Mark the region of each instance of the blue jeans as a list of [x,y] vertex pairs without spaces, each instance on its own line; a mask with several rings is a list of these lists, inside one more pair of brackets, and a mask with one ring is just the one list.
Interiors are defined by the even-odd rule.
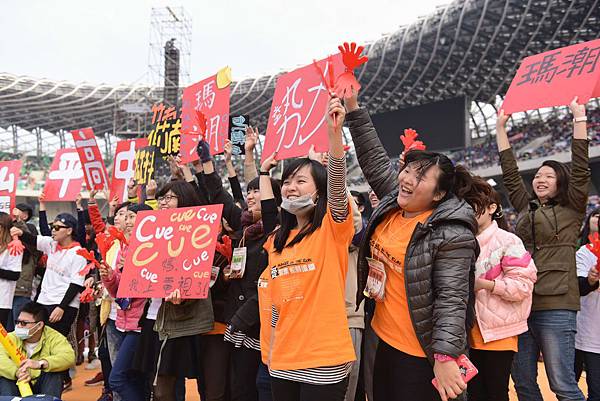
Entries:
[[518,346],[518,351],[514,359],[512,367],[512,377],[515,383],[515,387],[520,401],[544,401],[537,382],[538,371],[537,367],[538,357],[541,350],[550,387],[555,394],[559,401],[586,401],[577,384],[574,370],[575,352],[576,312],[568,310],[547,310],[532,312],[528,320],[529,331],[519,335]]
[[31,302],[30,297],[20,296],[14,296],[13,301],[11,317],[10,315],[8,323],[7,328],[6,328],[8,332],[14,331],[15,326],[13,321],[17,320],[23,306],[27,303]]
[[[32,387],[33,394],[43,394],[61,398],[63,387],[63,380],[64,372],[56,372],[52,373],[48,372],[43,372]],[[15,381],[0,377],[0,396],[20,396],[20,394]]]
[[112,366],[109,381],[112,391],[118,393],[123,400],[132,401],[144,401],[144,383],[141,375],[136,372],[131,372],[132,361],[139,342],[140,333],[134,332],[126,332],[120,346],[115,362]]
[[[113,368],[122,342],[126,334],[116,329],[115,321],[111,319],[108,319],[106,325],[106,338],[109,356],[110,361]],[[116,392],[113,396],[113,401],[121,401],[121,396]],[[112,367],[111,369],[111,375],[112,373]]]
[[579,379],[585,364],[586,377],[586,381],[588,388],[588,401],[600,401],[600,354],[586,351],[576,350],[576,357],[575,368],[576,378]]
[[273,401],[271,387],[271,379],[268,368],[263,362],[260,362],[257,375],[256,384],[258,392],[259,401]]

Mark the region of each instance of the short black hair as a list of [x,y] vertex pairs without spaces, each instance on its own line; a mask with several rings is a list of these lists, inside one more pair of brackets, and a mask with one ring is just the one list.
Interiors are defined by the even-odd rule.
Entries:
[[20,210],[20,211],[25,212],[28,214],[26,221],[27,222],[32,218],[33,214],[33,208],[27,204],[25,203],[20,203],[15,206],[15,207]]
[[160,198],[170,191],[174,193],[177,197],[178,204],[177,207],[179,208],[186,207],[201,206],[204,204],[199,197],[193,184],[180,180],[179,180],[169,182],[157,191],[156,195],[156,199]]
[[21,308],[21,312],[29,313],[33,316],[36,322],[43,321],[46,325],[49,319],[49,315],[47,309],[43,306],[37,303],[33,302],[28,302]]
[[[278,180],[274,178],[270,178],[272,188],[274,197],[278,206],[280,205],[282,200],[281,191],[281,186]],[[260,185],[259,184],[260,177],[256,177],[247,184],[247,191],[254,190],[258,190]]]

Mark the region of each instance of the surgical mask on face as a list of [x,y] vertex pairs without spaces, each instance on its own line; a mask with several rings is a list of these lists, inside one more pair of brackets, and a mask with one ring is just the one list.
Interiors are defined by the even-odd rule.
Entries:
[[[34,330],[38,324],[36,324],[30,329],[29,329],[25,327],[15,327],[15,329],[14,333],[16,337],[22,340],[26,340],[32,337],[38,330],[36,329]],[[31,330],[33,330],[34,331],[32,333]]]
[[312,198],[314,194],[307,194],[299,197],[295,199],[289,199],[285,197],[282,198],[281,208],[287,211],[292,214],[296,215],[302,212],[303,214],[308,212],[315,208],[316,205]]

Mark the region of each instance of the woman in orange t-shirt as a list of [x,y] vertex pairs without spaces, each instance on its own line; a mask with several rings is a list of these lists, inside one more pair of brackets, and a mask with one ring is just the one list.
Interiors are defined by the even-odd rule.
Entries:
[[[304,158],[287,161],[282,177],[281,226],[264,245],[268,255],[268,266],[259,279],[259,298],[261,322],[261,349],[263,360],[268,366],[272,380],[271,385],[274,401],[298,400],[302,401],[317,400],[340,401],[344,400],[349,374],[356,359],[345,312],[345,278],[348,265],[348,251],[354,232],[346,186],[346,169],[341,130],[346,112],[339,99],[331,98],[328,111],[329,155],[327,171],[319,162]],[[276,165],[275,155],[271,155],[261,166],[260,192],[262,200],[273,199],[269,170]]]

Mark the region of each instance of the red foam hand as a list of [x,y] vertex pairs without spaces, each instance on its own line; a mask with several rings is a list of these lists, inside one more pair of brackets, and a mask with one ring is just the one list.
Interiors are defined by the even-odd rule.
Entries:
[[360,55],[364,49],[364,46],[357,46],[357,44],[353,42],[349,44],[346,41],[343,45],[337,46],[342,55],[342,59],[347,71],[352,71],[361,65],[368,61],[368,57]]
[[227,258],[228,262],[231,262],[233,250],[232,246],[232,242],[229,236],[225,235],[221,237],[221,242],[217,242],[216,247],[216,251],[220,253]]
[[84,276],[88,274],[92,269],[100,267],[100,263],[96,260],[94,254],[86,249],[82,248],[80,248],[75,252],[79,255],[83,257],[88,261],[90,262],[84,268],[79,271],[79,275]]
[[121,242],[121,244],[128,245],[129,245],[129,243],[123,232],[114,226],[110,226],[108,229],[108,232],[110,236],[113,240],[117,240]]
[[420,135],[413,129],[409,128],[404,130],[404,134],[400,136],[400,138],[404,146],[404,153],[405,153],[411,150],[425,150],[426,148],[425,144],[421,141],[415,139]]
[[590,242],[587,246],[588,250],[590,250],[597,258],[598,262],[596,265],[596,270],[600,272],[600,237],[598,233],[592,233],[594,234],[590,234],[588,238]]
[[13,236],[11,241],[7,246],[8,251],[9,249],[9,254],[12,256],[17,256],[23,254],[25,248],[18,236]]
[[94,295],[93,297],[94,289],[91,287],[87,287],[80,295],[80,302],[83,303],[89,303],[93,301],[94,299]]
[[105,233],[102,233],[96,236],[96,244],[98,245],[98,249],[101,255],[103,260],[105,260],[107,255],[108,250],[110,249],[114,241],[109,235]]
[[339,76],[336,82],[334,90],[335,95],[340,98],[348,98],[352,97],[354,93],[359,93],[361,86],[354,75],[352,71],[346,71]]
[[207,129],[207,120],[205,115],[202,111],[198,110],[197,109],[196,115],[197,113],[197,117],[199,132],[197,132],[201,135],[204,135]]

